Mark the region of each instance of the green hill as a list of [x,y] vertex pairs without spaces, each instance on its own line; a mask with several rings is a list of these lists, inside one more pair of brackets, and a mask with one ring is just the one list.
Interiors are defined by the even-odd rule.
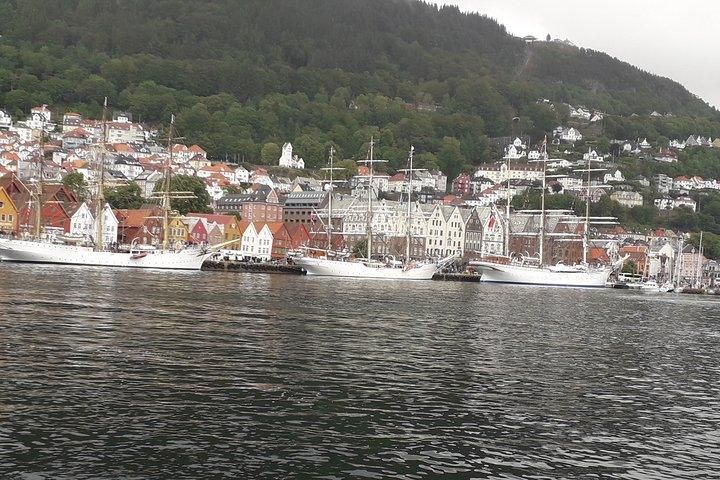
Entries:
[[[645,72],[605,54],[552,42],[527,43],[506,33],[505,28],[487,17],[416,1],[400,0],[157,0],[0,0],[0,104],[19,119],[32,107],[46,103],[56,112],[73,110],[98,119],[103,98],[107,96],[113,108],[132,112],[136,121],[159,125],[167,123],[171,113],[177,113],[177,126],[190,142],[202,144],[212,158],[268,163],[273,146],[291,141],[310,167],[323,165],[330,142],[336,145],[342,158],[362,157],[370,133],[379,139],[380,154],[390,160],[389,169],[402,167],[409,144],[415,145],[420,166],[440,167],[451,176],[468,167],[496,158],[488,138],[510,134],[512,117],[520,117],[523,130],[537,140],[568,119],[563,103],[586,106],[616,117],[607,128],[608,135],[645,134],[649,140],[692,133],[715,137],[720,133],[720,113],[675,82]],[[617,120],[634,114],[647,115],[653,111],[673,114],[674,121],[650,120]],[[550,99],[558,108],[536,102],[540,98]]]

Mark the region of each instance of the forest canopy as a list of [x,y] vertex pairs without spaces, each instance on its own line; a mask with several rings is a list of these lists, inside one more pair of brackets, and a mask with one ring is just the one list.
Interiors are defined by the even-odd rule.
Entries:
[[[499,154],[489,139],[513,133],[512,118],[519,118],[523,132],[537,141],[568,120],[567,104],[588,106],[606,113],[605,137],[620,138],[643,135],[651,141],[692,133],[716,137],[720,132],[718,112],[674,81],[647,73],[605,54],[553,42],[528,43],[507,34],[505,27],[485,16],[460,12],[459,8],[416,1],[355,0],[165,0],[161,2],[88,0],[0,0],[0,105],[16,118],[24,118],[32,107],[47,104],[58,115],[71,110],[92,118],[100,118],[102,101],[106,96],[114,109],[130,112],[135,120],[155,127],[167,123],[172,113],[187,142],[202,145],[211,159],[262,164],[275,160],[267,152],[289,140],[310,168],[324,166],[331,143],[341,159],[363,159],[370,136],[377,138],[379,154],[389,161],[388,170],[403,169],[410,144],[416,148],[418,167],[441,168],[450,178],[479,164],[496,160]],[[673,113],[666,119],[649,119],[650,111]],[[537,102],[541,98],[552,100],[552,105]]]

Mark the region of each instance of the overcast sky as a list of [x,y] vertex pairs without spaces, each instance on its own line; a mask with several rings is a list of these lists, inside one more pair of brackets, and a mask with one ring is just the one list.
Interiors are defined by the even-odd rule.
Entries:
[[666,0],[625,0],[579,1],[571,2],[555,0],[435,0],[440,4],[456,4],[462,11],[479,13],[494,19],[505,26],[509,34],[521,37],[531,35],[543,40],[549,33],[553,39],[567,39],[577,46],[603,52],[651,73],[672,79],[711,105],[720,109],[720,62],[717,57],[720,46],[720,0],[685,0],[681,2]]

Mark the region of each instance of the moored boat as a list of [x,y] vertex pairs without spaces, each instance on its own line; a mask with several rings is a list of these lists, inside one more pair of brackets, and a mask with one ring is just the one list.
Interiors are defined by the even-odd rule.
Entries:
[[[567,265],[560,263],[549,265],[544,263],[545,215],[545,163],[547,159],[547,139],[542,144],[541,160],[543,165],[539,236],[537,258],[527,259],[509,254],[509,226],[506,226],[505,237],[506,256],[497,258],[471,261],[468,265],[481,273],[481,283],[489,283],[523,285],[563,287],[594,288],[605,288],[612,272],[622,263],[623,259],[613,265],[590,265],[587,260],[588,253],[589,215],[589,199],[586,204],[586,210],[584,231],[582,236],[583,248],[583,263],[576,265]],[[508,206],[506,224],[509,225],[509,217],[510,191],[508,178],[508,197],[506,201]],[[590,165],[588,161],[588,176],[589,178]]]
[[173,250],[161,249],[125,252],[97,251],[92,247],[76,245],[59,244],[45,241],[20,240],[0,238],[0,256],[4,261],[13,262],[38,263],[111,267],[147,268],[171,270],[200,270],[204,261],[212,255],[212,250],[197,248],[186,248],[179,250]]
[[[410,260],[411,228],[411,184],[408,180],[408,202],[405,261],[399,261],[389,257],[381,261],[370,258],[352,258],[347,254],[340,254],[331,251],[306,248],[301,248],[299,255],[292,257],[292,262],[305,270],[307,275],[380,279],[411,280],[431,280],[433,276],[440,268],[454,259],[454,254],[439,261],[418,262]],[[373,184],[372,180],[373,166],[373,151],[374,143],[371,138],[369,152],[370,177],[368,193],[367,233],[366,237],[368,257],[372,255],[372,210]],[[410,179],[412,176],[413,150],[412,146],[409,153],[409,165]],[[328,245],[332,245],[332,227],[328,221]],[[332,204],[330,200],[328,204],[328,218],[332,218],[330,210]],[[330,172],[332,172],[332,148],[330,158]],[[329,194],[332,196],[332,187]]]
[[[171,145],[174,117],[171,121],[168,143],[170,155],[165,165],[164,191],[162,195],[163,233],[162,243],[158,246],[140,245],[132,245],[128,253],[107,249],[103,243],[103,228],[101,211],[105,206],[103,194],[103,162],[101,158],[98,163],[100,170],[100,181],[98,187],[98,215],[96,224],[95,241],[94,246],[86,246],[77,241],[68,241],[73,237],[65,234],[56,242],[41,238],[40,200],[42,193],[42,182],[38,182],[36,213],[38,217],[36,221],[34,239],[0,238],[0,257],[3,261],[14,262],[77,265],[103,267],[117,267],[146,268],[172,270],[200,270],[204,261],[210,257],[215,250],[231,242],[207,248],[190,247],[174,248],[170,245],[168,232],[171,213],[170,198],[174,198],[170,189],[170,180],[172,172],[172,150]],[[107,105],[104,106],[103,125],[107,128],[105,120]],[[103,150],[108,131],[104,132]]]
[[605,288],[608,279],[612,271],[610,267],[575,266],[557,265],[548,266],[523,264],[522,261],[512,261],[503,263],[479,260],[470,262],[469,265],[481,272],[481,283],[488,283],[564,287],[595,288]]

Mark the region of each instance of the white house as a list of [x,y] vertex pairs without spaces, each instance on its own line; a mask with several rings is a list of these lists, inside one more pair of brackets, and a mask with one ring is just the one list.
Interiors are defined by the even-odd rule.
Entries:
[[267,224],[262,224],[262,226],[258,232],[257,240],[255,245],[256,247],[256,252],[254,256],[264,261],[270,261],[271,259],[273,240],[273,233]]
[[293,155],[293,148],[290,142],[288,142],[283,145],[280,159],[279,160],[279,166],[283,167],[299,169],[305,169],[305,164],[304,160],[296,155]]
[[496,255],[504,255],[504,249],[505,226],[503,216],[494,205],[486,208],[478,208],[477,211],[483,226],[483,234],[481,251],[480,253],[482,257]]
[[[98,225],[97,220],[90,206],[84,201],[71,217],[69,234],[74,235],[79,235],[96,241]],[[117,242],[118,227],[119,222],[112,209],[109,204],[105,204],[102,213],[102,242],[105,247]]]
[[603,156],[599,155],[596,151],[591,149],[592,148],[588,148],[588,152],[584,154],[583,155],[583,160],[588,161],[602,161],[604,160]]
[[563,186],[567,190],[581,190],[585,184],[585,181],[580,176],[574,175],[560,178],[558,180]]
[[668,195],[664,195],[660,197],[655,199],[654,198],[654,203],[655,207],[661,210],[671,210],[674,205],[674,199]]
[[577,129],[572,127],[563,129],[560,135],[560,140],[571,143],[582,140],[583,136]]
[[507,147],[505,149],[503,158],[506,160],[515,160],[526,156],[525,150],[527,146],[521,142],[520,138],[516,137],[514,141]]
[[[507,198],[508,194],[507,184],[503,183],[497,183],[475,195],[474,200],[471,204],[478,206],[489,206],[496,203],[502,199],[504,202]],[[511,184],[510,195],[512,199],[513,194],[512,185]]]
[[654,155],[654,159],[661,162],[671,163],[675,163],[679,160],[677,154],[669,150],[665,149],[660,152],[655,157]]
[[250,178],[250,173],[248,170],[241,166],[240,166],[235,169],[235,177],[237,182],[240,183],[248,183]]
[[9,129],[12,125],[12,119],[10,115],[5,111],[0,109],[0,128],[7,129]]
[[672,183],[672,188],[676,190],[691,190],[694,186],[693,181],[689,178],[684,176],[674,177]]
[[[109,204],[105,204],[102,213],[102,229],[103,245],[108,246],[118,241],[118,232],[119,220],[118,220]],[[97,219],[94,219],[93,224],[93,231],[97,233]],[[96,235],[93,233],[93,237]]]
[[582,106],[575,108],[570,106],[569,116],[575,118],[586,120],[590,120],[591,116],[590,110]]
[[14,132],[18,137],[21,142],[29,142],[33,141],[33,134],[35,130],[29,126],[26,122],[18,122],[14,125],[12,125],[9,129],[10,132]]
[[242,240],[240,246],[240,251],[244,257],[250,258],[255,257],[258,247],[258,233],[256,227],[254,223],[250,222],[247,225],[244,231],[241,232],[242,236]]
[[208,194],[213,201],[217,201],[225,195],[225,190],[223,186],[216,182],[210,181],[206,183],[206,190]]
[[631,208],[635,206],[643,206],[643,199],[642,195],[638,192],[621,190],[611,193],[610,198],[616,201],[627,208]]
[[145,141],[145,133],[143,128],[141,125],[124,121],[112,122],[107,124],[108,143],[141,143]]
[[462,255],[464,251],[465,223],[459,208],[450,206],[436,205],[428,221],[428,233],[426,239],[426,252],[429,256],[440,257],[446,256],[452,254]]
[[87,203],[83,202],[70,218],[70,228],[69,233],[74,236],[82,236],[86,238],[93,236],[94,238],[94,215],[91,211]]
[[697,205],[695,201],[689,197],[685,196],[679,196],[674,200],[673,208],[678,208],[682,206],[685,206],[691,209],[693,212],[696,211]]
[[50,124],[51,122],[52,112],[48,109],[46,105],[39,107],[35,107],[31,108],[31,112],[28,118],[25,123],[32,129],[37,130],[43,129],[48,131],[54,127]]
[[249,179],[249,183],[257,183],[268,186],[275,189],[275,184],[271,177],[265,169],[261,168],[258,168],[252,171]]
[[625,178],[622,173],[619,169],[614,169],[604,174],[603,181],[604,183],[615,182],[624,182]]
[[217,164],[203,167],[197,170],[197,176],[204,179],[207,179],[215,175],[220,175],[227,179],[231,183],[236,184],[238,183],[235,176],[235,170],[226,164],[222,163]]
[[137,161],[133,157],[124,156],[117,159],[112,168],[120,172],[127,178],[131,180],[135,179],[139,175],[143,172],[143,166]]
[[549,159],[546,163],[546,169],[549,171],[555,171],[562,168],[570,168],[573,164],[566,159]]
[[653,177],[658,193],[668,193],[672,189],[673,185],[673,180],[668,176],[664,174],[658,174]]

